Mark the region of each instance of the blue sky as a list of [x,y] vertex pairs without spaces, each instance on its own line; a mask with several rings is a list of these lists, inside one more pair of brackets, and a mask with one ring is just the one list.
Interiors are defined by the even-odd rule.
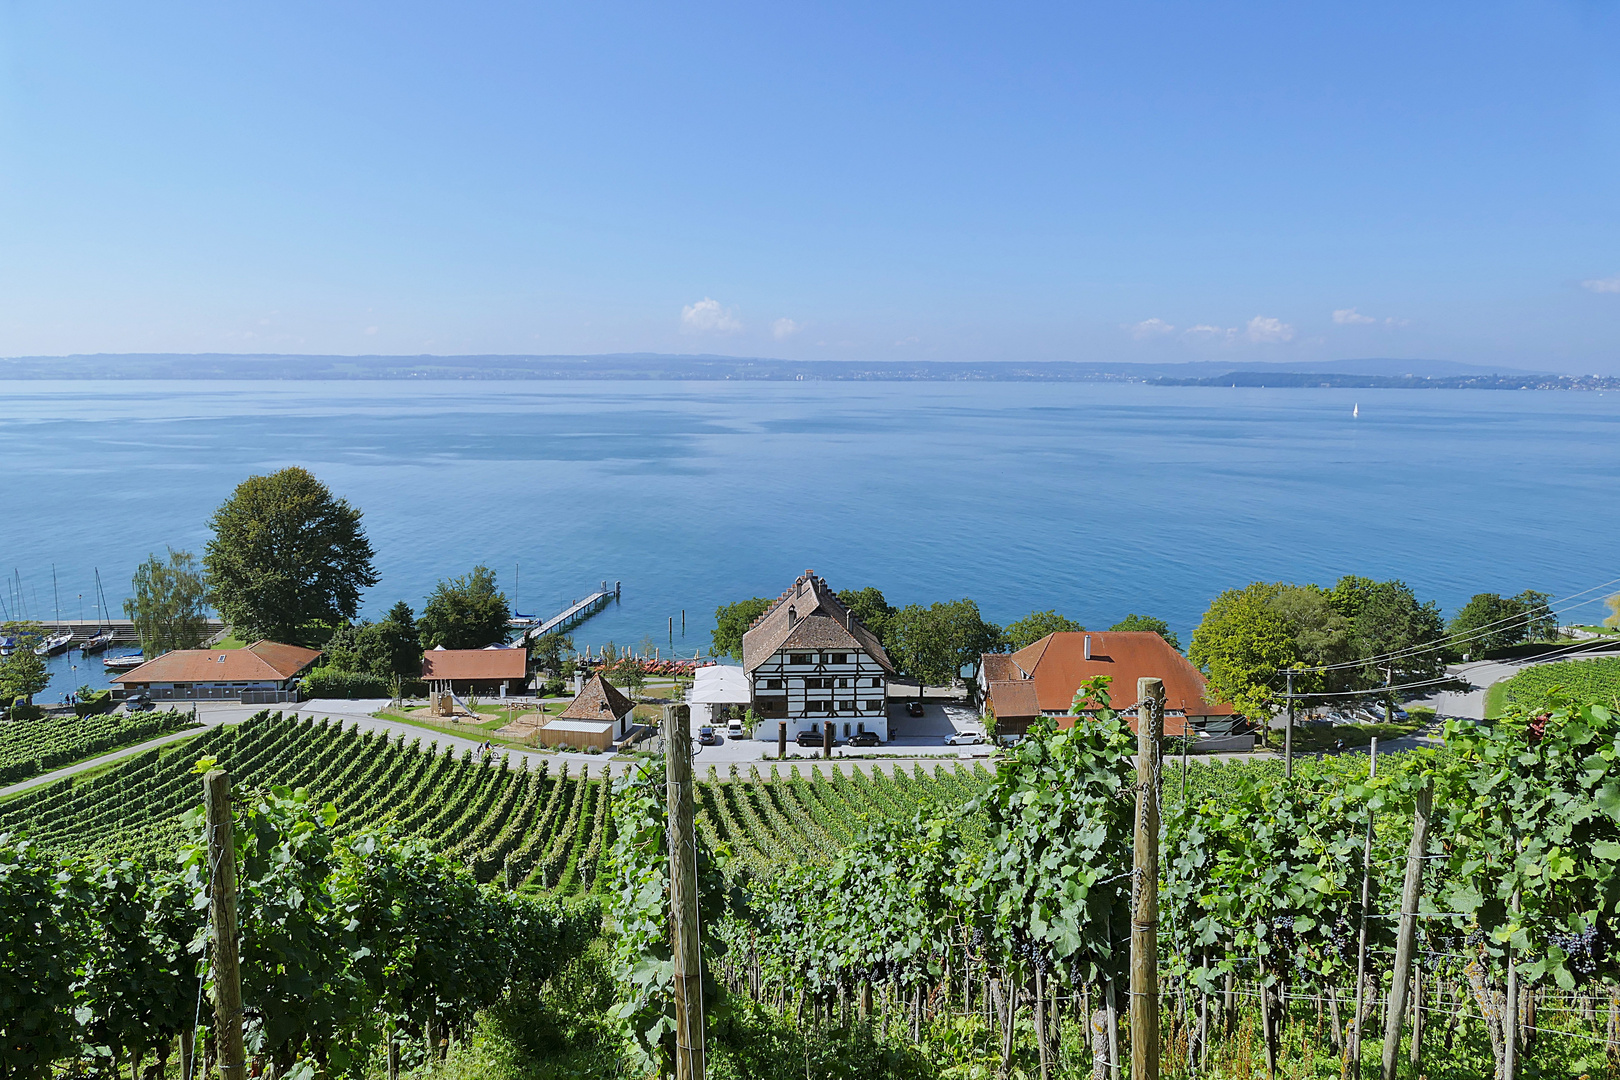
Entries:
[[1574,371],[1620,371],[1620,17],[1612,4],[630,4],[56,5],[11,3],[0,9],[0,355],[109,351],[405,353],[661,351],[831,359],[1295,360],[1366,356],[1416,356]]

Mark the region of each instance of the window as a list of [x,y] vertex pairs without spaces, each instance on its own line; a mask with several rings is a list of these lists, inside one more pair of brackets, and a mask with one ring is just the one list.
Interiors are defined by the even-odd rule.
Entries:
[[807,654],[790,654],[789,659],[789,664],[800,665],[807,665],[813,663],[811,655]]
[[805,680],[806,689],[833,689],[833,680],[830,678],[820,677],[810,677]]
[[851,735],[851,725],[847,721],[843,726],[843,734],[846,739]]
[[778,690],[783,689],[783,680],[779,678],[770,678],[763,680],[763,688],[769,690]]
[[867,711],[881,711],[885,703],[881,700],[867,700],[865,704]]
[[882,677],[875,677],[871,679],[871,684],[874,688],[882,686]]
[[851,700],[841,700],[838,704],[841,711],[853,712],[855,709],[855,701]]
[[844,653],[835,653],[829,655],[829,662],[836,664],[844,664],[849,662],[848,654]]
[[827,700],[810,700],[806,702],[807,711],[814,712],[831,712],[831,702]]
[[842,689],[851,687],[853,681],[849,678],[842,678],[838,680],[838,687]]

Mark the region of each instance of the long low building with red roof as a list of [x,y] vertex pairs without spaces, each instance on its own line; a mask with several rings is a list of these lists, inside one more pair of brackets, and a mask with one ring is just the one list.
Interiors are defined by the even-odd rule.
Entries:
[[1181,736],[1189,729],[1224,735],[1230,733],[1235,719],[1232,706],[1211,700],[1203,674],[1156,632],[1054,632],[1015,653],[983,655],[979,680],[986,709],[994,714],[998,735],[1021,735],[1038,716],[1056,717],[1060,728],[1072,726],[1071,706],[1081,684],[1097,676],[1110,676],[1110,707],[1121,711],[1135,708],[1138,678],[1155,677],[1165,682],[1165,736]]
[[477,649],[451,650],[440,647],[426,651],[423,656],[422,677],[434,691],[462,694],[491,694],[503,697],[524,691],[528,685],[527,649],[518,646]]
[[163,654],[109,680],[122,686],[127,693],[144,692],[156,700],[216,700],[239,699],[244,695],[286,695],[294,691],[297,679],[309,670],[322,655],[319,650],[262,640],[242,648],[175,650]]

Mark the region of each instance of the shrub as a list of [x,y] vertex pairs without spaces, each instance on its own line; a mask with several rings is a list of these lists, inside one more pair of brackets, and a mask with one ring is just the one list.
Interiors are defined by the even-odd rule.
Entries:
[[321,667],[313,670],[303,681],[304,692],[310,697],[355,699],[360,698],[384,698],[392,696],[392,687],[389,681],[373,674],[341,671]]

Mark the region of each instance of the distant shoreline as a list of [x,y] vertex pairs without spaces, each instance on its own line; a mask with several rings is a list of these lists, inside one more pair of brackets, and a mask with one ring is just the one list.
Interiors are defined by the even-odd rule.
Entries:
[[1572,390],[1620,390],[1620,377],[1566,375],[1484,368],[1442,361],[1365,360],[1324,362],[1318,370],[1285,370],[1276,364],[1228,368],[1219,362],[1136,364],[1065,361],[976,363],[933,361],[886,363],[639,354],[592,356],[338,356],[211,354],[106,354],[102,355],[0,358],[0,381],[82,380],[289,381],[609,381],[778,382],[811,381],[864,382],[1011,382],[1044,383],[1109,382],[1150,385],[1260,388]]

